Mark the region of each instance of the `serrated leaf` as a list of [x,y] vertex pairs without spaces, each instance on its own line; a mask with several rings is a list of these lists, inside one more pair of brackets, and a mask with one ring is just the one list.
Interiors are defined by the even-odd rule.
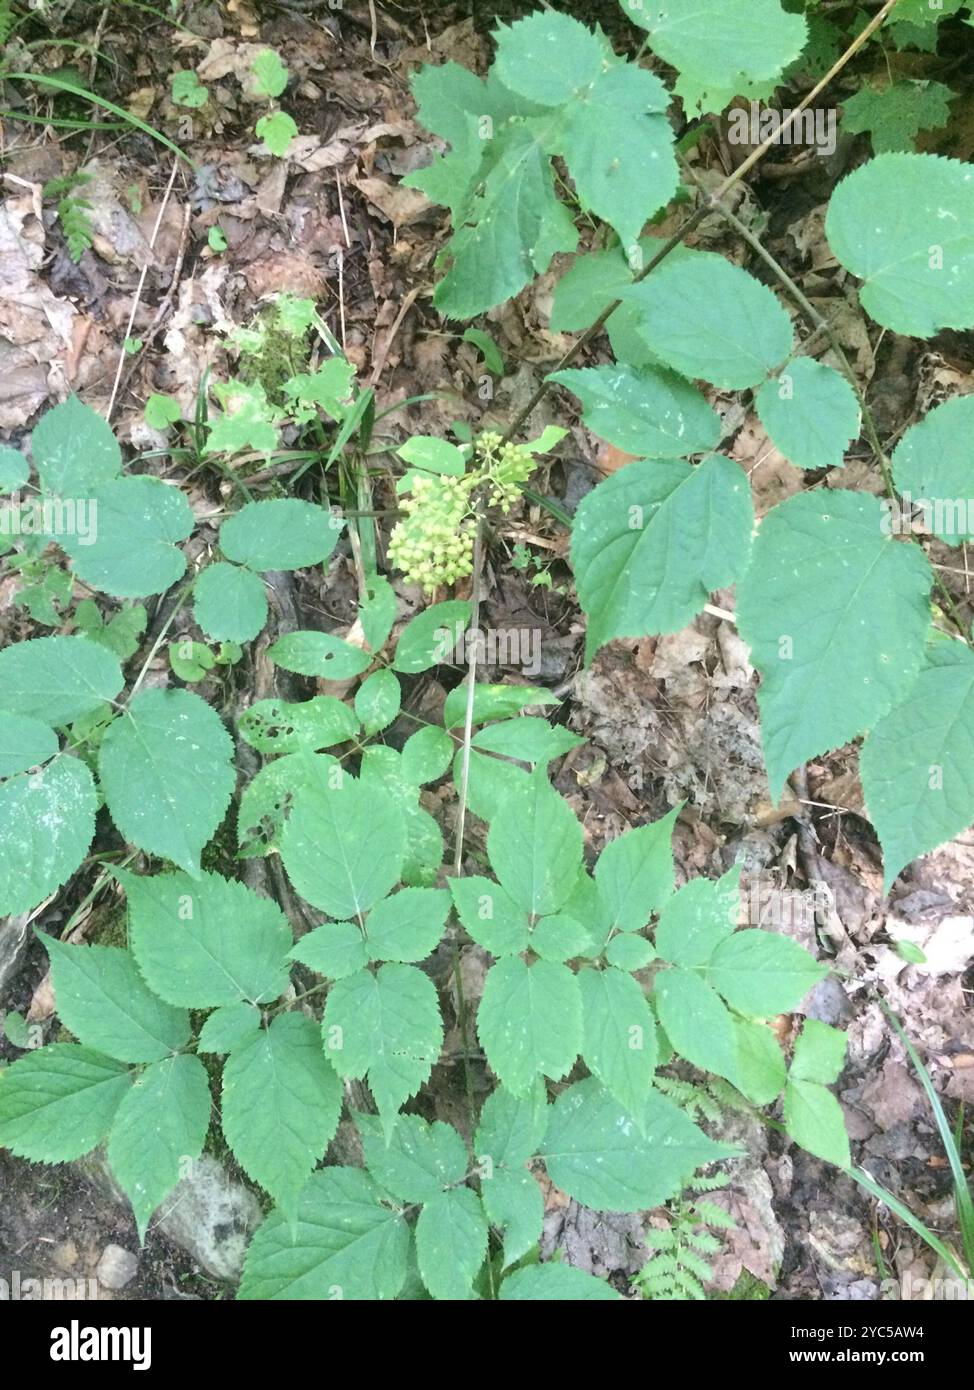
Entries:
[[661,1025],[675,1050],[700,1069],[731,1079],[737,1073],[737,1043],[731,1015],[713,987],[691,968],[675,967],[658,974],[654,981],[654,1000]]
[[701,379],[728,390],[754,386],[777,368],[792,350],[791,320],[772,291],[745,271],[713,253],[689,252],[669,258],[644,280],[623,291],[623,301],[635,305],[643,316],[640,331],[657,359],[687,377]]
[[0,494],[6,494],[19,490],[28,482],[30,474],[30,468],[27,460],[24,455],[17,450],[8,446],[1,446],[0,451]]
[[256,123],[255,132],[258,138],[262,140],[270,153],[281,158],[287,153],[292,141],[299,134],[297,125],[290,115],[282,111],[277,111],[261,117]]
[[813,1018],[807,1018],[795,1046],[790,1075],[791,1081],[805,1081],[828,1085],[837,1081],[845,1062],[847,1040],[844,1032]]
[[400,877],[407,886],[430,887],[436,883],[443,861],[444,849],[443,835],[435,819],[419,804],[417,787],[406,779],[400,754],[390,747],[373,744],[364,751],[360,767],[360,776],[374,796],[386,799],[395,809],[406,833],[405,851]]
[[553,789],[543,766],[537,770],[502,815],[494,819],[488,835],[487,848],[491,865],[503,887],[518,906],[535,915],[546,915],[558,911],[569,895],[581,864],[583,839],[582,830],[570,807]]
[[[533,705],[549,706],[559,703],[557,697],[543,687],[529,686],[476,684],[474,689],[472,722],[474,726],[490,721],[506,719]],[[454,729],[462,726],[465,721],[469,688],[466,682],[449,692],[444,707],[443,721],[445,729]]]
[[223,1071],[222,1124],[224,1135],[238,1162],[252,1179],[266,1189],[285,1213],[292,1216],[298,1205],[298,1196],[337,1129],[342,1103],[342,1088],[334,1071],[324,1059],[315,1026],[304,1014],[283,1013],[255,1038],[231,1054]]
[[241,797],[237,818],[238,858],[259,857],[279,847],[279,841],[296,795],[304,787],[317,785],[332,775],[340,775],[341,765],[329,754],[314,754],[303,751],[281,756],[261,769],[246,786]]
[[276,1210],[257,1230],[249,1248],[238,1296],[241,1300],[387,1300],[395,1298],[406,1281],[410,1231],[402,1211],[383,1203],[381,1190],[361,1169],[335,1166],[314,1173],[299,1197],[295,1222]]
[[660,910],[673,893],[674,875],[672,848],[672,834],[679,806],[658,821],[629,831],[605,844],[595,868],[594,876],[602,906],[611,930],[638,931],[649,923],[651,914]]
[[399,882],[406,845],[406,830],[397,808],[390,799],[375,797],[367,784],[345,775],[335,786],[325,783],[302,787],[295,796],[293,808],[281,838],[281,854],[287,873],[298,892],[311,904],[337,919],[350,919],[366,912]]
[[490,725],[474,734],[472,742],[473,747],[533,764],[550,762],[585,741],[562,726],[554,726],[537,717],[523,716]]
[[605,949],[605,957],[607,962],[619,969],[634,972],[643,969],[656,958],[656,952],[651,944],[642,936],[634,933],[623,932],[612,937]]
[[572,560],[580,601],[588,619],[586,649],[588,660],[605,643],[616,637],[633,637],[678,631],[701,611],[711,592],[734,581],[742,573],[750,552],[753,515],[750,490],[739,466],[731,460],[715,454],[697,466],[673,459],[631,463],[618,470],[583,498],[577,510],[572,535]]
[[537,1076],[545,1075],[556,1081],[569,1072],[582,1048],[582,1007],[578,979],[566,965],[540,960],[529,966],[518,956],[508,956],[495,963],[488,972],[477,1016],[477,1031],[490,1065],[502,1084],[515,1095],[526,1096]]
[[914,150],[916,135],[922,130],[936,129],[945,126],[950,118],[950,102],[958,95],[942,83],[935,81],[900,79],[880,88],[865,86],[843,102],[842,129],[851,133],[870,133],[873,149],[876,154],[891,151]]
[[454,742],[444,731],[433,726],[428,726],[418,730],[408,738],[403,746],[401,767],[403,776],[409,784],[418,787],[434,781],[443,775],[449,767],[454,751]]
[[221,562],[207,565],[197,579],[194,588],[194,613],[198,625],[210,640],[243,643],[256,638],[267,622],[268,606],[263,580],[247,568]]
[[779,1044],[771,1027],[759,1021],[735,1018],[733,1022],[736,1039],[737,1067],[731,1081],[752,1103],[761,1106],[771,1104],[784,1088],[786,1076],[784,1059]]
[[402,631],[398,639],[393,669],[404,674],[417,674],[452,658],[453,653],[464,633],[471,614],[471,607],[468,601],[452,600],[429,606],[410,621]]
[[363,969],[369,963],[369,955],[361,928],[354,922],[328,922],[317,927],[303,936],[290,952],[291,958],[301,961],[317,973],[334,980],[343,978]]
[[228,1053],[252,1040],[260,1028],[261,1016],[258,1010],[249,1004],[240,1002],[220,1006],[209,1015],[200,1031],[197,1046],[197,1051],[222,1055]]
[[655,1091],[651,1091],[638,1123],[594,1077],[569,1086],[552,1106],[543,1154],[552,1183],[577,1201],[597,1211],[634,1212],[656,1207],[681,1191],[697,1168],[736,1151],[712,1141],[695,1126],[681,1109]]
[[405,887],[376,904],[368,914],[365,929],[369,957],[374,961],[418,962],[427,959],[442,939],[451,896],[446,890],[420,887]]
[[57,735],[48,725],[38,720],[0,710],[0,778],[7,778],[46,762],[57,753],[59,746]]
[[292,497],[248,503],[220,527],[220,547],[226,559],[254,570],[292,570],[320,564],[333,553],[344,523],[327,509]]
[[583,401],[583,420],[589,429],[619,448],[636,456],[669,459],[708,451],[717,444],[721,429],[719,418],[698,391],[676,373],[649,366],[637,369],[621,364],[582,369],[568,369],[553,373],[549,379],[566,386]]
[[543,1083],[538,1081],[525,1099],[516,1097],[502,1087],[495,1088],[484,1104],[474,1142],[481,1181],[481,1198],[489,1220],[503,1231],[505,1267],[517,1261],[540,1239],[545,1208],[539,1184],[525,1165],[537,1152],[542,1144],[547,1124],[548,1106]]
[[531,949],[544,960],[563,962],[586,955],[591,943],[589,929],[563,912],[539,919],[531,932],[530,939]]
[[193,878],[183,873],[136,875],[121,869],[114,871],[128,898],[131,947],[140,970],[152,990],[170,1003],[193,1008],[208,1008],[236,1002],[269,1003],[279,998],[289,983],[286,958],[293,942],[289,923],[277,905],[242,884],[209,872]]
[[139,597],[163,592],[183,577],[187,560],[176,544],[191,535],[195,521],[192,510],[182,492],[151,476],[117,478],[90,489],[91,507],[97,507],[97,524],[93,527],[94,534],[66,533],[59,542],[71,558],[73,572],[92,588],[120,597]]
[[[467,803],[470,811],[485,821],[492,822],[512,798],[516,799],[529,790],[529,774],[511,762],[483,754],[471,749],[468,770]],[[458,749],[454,761],[454,782],[459,792],[463,776],[463,749]]]
[[363,1114],[355,1117],[361,1135],[365,1163],[371,1175],[393,1196],[405,1202],[420,1203],[433,1199],[446,1188],[463,1182],[468,1166],[467,1152],[462,1138],[453,1126],[439,1121],[429,1124],[419,1116],[407,1114],[400,1116],[388,1145],[379,1120],[375,1117]]
[[122,466],[121,449],[110,426],[102,416],[72,395],[67,400],[47,411],[33,431],[31,438],[32,453],[43,490],[63,496],[87,497],[93,488],[116,477]]
[[734,96],[747,81],[775,78],[802,52],[808,32],[803,16],[784,11],[777,0],[721,0],[716,7],[711,0],[619,0],[629,19],[650,34],[650,46],[662,59],[697,81],[726,89]]
[[809,990],[828,973],[804,948],[788,937],[762,929],[748,928],[736,932],[718,944],[707,966],[706,978],[733,1007],[746,1014],[768,1017],[795,1010]]
[[963,832],[974,820],[974,655],[960,642],[940,641],[928,646],[918,678],[905,697],[866,737],[860,755],[860,769],[867,809],[883,848],[887,892],[904,866]]
[[460,878],[449,878],[448,883],[458,915],[465,929],[474,940],[495,956],[512,955],[527,949],[529,941],[529,919],[527,911],[518,905],[500,885],[485,877],[470,875]]
[[304,750],[311,751],[334,746],[353,738],[359,731],[359,723],[353,711],[335,696],[317,696],[308,701],[291,702],[274,699],[258,701],[243,713],[238,722],[239,733],[253,747],[263,753],[290,753]]
[[809,1081],[789,1079],[785,1088],[784,1103],[784,1121],[788,1136],[809,1152],[841,1168],[851,1168],[851,1155],[843,1111],[837,1099],[825,1086]]
[[154,689],[135,695],[122,715],[109,726],[101,744],[99,760],[100,781],[111,815],[125,839],[147,852],[168,858],[193,876],[198,875],[200,851],[218,827],[227,808],[237,778],[232,764],[233,744],[216,711],[190,691]]
[[425,1203],[416,1225],[416,1251],[421,1277],[433,1297],[440,1300],[463,1301],[471,1296],[473,1283],[487,1253],[488,1226],[479,1197],[470,1188],[463,1186],[443,1191]]
[[773,509],[761,524],[748,570],[738,588],[738,617],[740,634],[751,646],[751,659],[763,676],[758,698],[762,714],[762,736],[772,797],[776,802],[787,777],[796,766],[867,731],[906,694],[919,669],[929,618],[928,596],[932,578],[929,562],[917,546],[895,543],[887,533],[882,505],[872,496],[837,490],[796,495]]
[[[551,311],[550,328],[552,332],[584,332],[631,285],[635,274],[659,247],[659,243],[644,237],[634,252],[630,247],[631,262],[619,245],[607,251],[579,255],[556,285]],[[606,324],[606,331],[616,360],[636,369],[652,365],[656,360],[644,337],[638,331],[642,316],[636,305],[623,302],[613,311]]]
[[35,1162],[53,1163],[70,1162],[92,1151],[105,1137],[133,1077],[127,1066],[90,1048],[75,1044],[55,1043],[21,1057],[0,1072],[0,1145],[20,1157]]
[[388,727],[396,718],[400,710],[402,694],[400,683],[394,672],[387,669],[380,669],[369,675],[355,694],[355,712],[366,734],[371,736]]
[[30,911],[66,882],[84,860],[94,836],[97,797],[93,778],[87,766],[75,757],[63,756],[35,774],[23,773],[0,784],[0,916]]
[[95,1048],[120,1061],[135,1063],[159,1061],[183,1046],[191,1036],[188,1014],[162,1001],[147,988],[129,951],[117,947],[69,945],[48,936],[42,940],[49,956],[58,1014],[64,1026],[86,1046]]
[[687,882],[663,907],[655,936],[656,949],[663,958],[675,965],[694,968],[706,965],[719,944],[734,931],[740,916],[740,867],[734,867],[716,881],[700,877]]
[[656,1068],[658,1052],[654,1019],[642,990],[632,976],[614,968],[604,970],[582,969],[578,976],[583,1008],[583,1058],[591,1071],[629,1113],[638,1119],[643,1115]]
[[845,378],[833,369],[803,355],[786,366],[777,376],[766,381],[756,394],[756,404],[759,417],[775,447],[794,465],[808,469],[843,467],[846,448],[860,435],[861,413],[854,391]]
[[95,712],[118,695],[125,683],[118,660],[101,646],[83,637],[50,636],[14,644],[0,651],[0,710],[40,720],[52,726],[68,724]]
[[956,397],[930,410],[923,419],[906,431],[892,455],[893,479],[904,504],[919,505],[925,524],[939,539],[952,546],[974,539],[974,516],[967,498],[970,488],[971,459],[970,448],[971,431],[974,426],[974,397]]
[[373,663],[371,655],[341,638],[327,633],[308,630],[285,634],[268,649],[267,655],[278,666],[301,675],[330,680],[344,681],[362,673]]
[[396,594],[388,580],[383,576],[372,574],[366,577],[365,594],[360,605],[359,620],[369,649],[374,653],[378,653],[384,645],[391,631],[397,609]]
[[272,99],[276,98],[282,94],[287,84],[288,72],[277,51],[267,47],[256,54],[251,64],[254,89],[258,95]]
[[498,1296],[501,1301],[620,1301],[622,1296],[605,1280],[599,1279],[585,1271],[563,1263],[550,1262],[542,1264],[530,1265],[515,1271],[504,1280]]
[[140,1239],[143,1243],[151,1215],[180,1180],[184,1163],[196,1160],[202,1151],[209,1125],[211,1102],[207,1073],[200,1059],[187,1054],[159,1060],[145,1069],[126,1092],[113,1120],[106,1153],[113,1173],[131,1202]]
[[198,109],[203,107],[208,99],[208,89],[200,83],[197,74],[190,70],[181,70],[172,74],[170,87],[172,99],[175,104],[191,109]]
[[828,242],[840,263],[864,282],[859,294],[864,309],[877,323],[899,333],[928,339],[945,327],[964,329],[974,326],[974,179],[967,163],[928,154],[884,153],[855,170],[839,183],[832,196],[824,228]]

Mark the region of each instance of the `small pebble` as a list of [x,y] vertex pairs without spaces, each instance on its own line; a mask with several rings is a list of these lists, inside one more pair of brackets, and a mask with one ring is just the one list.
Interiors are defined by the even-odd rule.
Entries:
[[96,1277],[100,1284],[111,1290],[121,1290],[133,1280],[138,1270],[138,1260],[131,1252],[115,1244],[110,1244],[105,1248],[95,1272]]

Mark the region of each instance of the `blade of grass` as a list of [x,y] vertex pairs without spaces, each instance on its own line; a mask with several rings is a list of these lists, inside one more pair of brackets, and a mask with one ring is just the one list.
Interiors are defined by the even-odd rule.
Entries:
[[891,1210],[901,1220],[908,1226],[963,1280],[970,1278],[955,1253],[946,1245],[903,1203],[884,1187],[863,1170],[854,1168],[844,1169],[862,1187]]

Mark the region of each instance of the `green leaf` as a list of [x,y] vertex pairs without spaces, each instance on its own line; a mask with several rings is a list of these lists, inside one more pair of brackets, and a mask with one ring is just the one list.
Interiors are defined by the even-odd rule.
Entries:
[[737,1044],[732,1017],[714,989],[693,969],[681,967],[659,972],[654,981],[654,998],[660,1022],[675,1050],[700,1069],[731,1079],[737,1072]]
[[280,838],[295,797],[302,788],[316,786],[330,776],[341,777],[341,765],[329,754],[314,754],[303,751],[280,757],[263,767],[247,785],[241,797],[237,818],[238,858],[260,857],[279,847]]
[[369,648],[374,654],[380,652],[391,631],[397,609],[396,594],[388,580],[382,576],[374,574],[366,576],[365,593],[359,608],[359,620]]
[[730,1080],[755,1105],[764,1106],[772,1103],[782,1091],[786,1080],[784,1059],[778,1042],[770,1026],[758,1021],[735,1018],[733,1022],[737,1046],[737,1068]]
[[461,1301],[471,1298],[473,1283],[487,1253],[488,1226],[479,1197],[467,1186],[445,1190],[425,1203],[416,1226],[416,1251],[421,1277],[433,1297],[440,1300]]
[[123,607],[106,624],[93,600],[82,600],[75,609],[75,621],[79,632],[115,655],[120,661],[124,661],[135,654],[147,625],[147,613],[143,604],[134,604]]
[[[462,477],[466,468],[466,456],[457,446],[435,436],[413,436],[396,451],[399,457],[414,467],[435,474]],[[402,479],[399,486],[406,481]]]
[[248,1003],[236,1002],[220,1006],[209,1015],[200,1031],[197,1046],[199,1052],[223,1055],[232,1051],[253,1040],[261,1026],[261,1016],[258,1010]]
[[622,1296],[606,1281],[575,1267],[559,1263],[549,1262],[544,1264],[530,1265],[515,1271],[504,1280],[498,1296],[501,1301],[620,1301]]
[[843,467],[845,450],[859,435],[862,414],[855,393],[845,378],[833,369],[803,355],[787,365],[777,376],[766,381],[755,395],[758,414],[773,444],[794,465],[808,469]]
[[285,868],[297,891],[311,904],[336,919],[348,919],[366,912],[400,881],[407,832],[397,808],[390,799],[374,797],[369,786],[345,774],[336,786],[322,782],[301,788],[295,796],[292,812],[282,835],[282,856]]
[[785,1089],[784,1102],[784,1120],[787,1133],[800,1146],[816,1156],[845,1169],[851,1168],[851,1156],[843,1111],[836,1097],[824,1086],[810,1081],[789,1079]]
[[256,122],[255,131],[258,138],[262,140],[270,153],[281,158],[287,153],[292,141],[298,134],[298,128],[292,117],[283,111],[278,111],[263,116]]
[[516,1095],[526,1096],[537,1076],[545,1075],[556,1081],[570,1072],[582,1047],[582,1007],[578,979],[566,965],[540,960],[529,966],[518,956],[508,956],[494,964],[487,975],[477,1017],[477,1030],[489,1063],[503,1085]]
[[121,948],[66,944],[48,936],[42,939],[49,956],[58,1014],[63,1024],[79,1041],[123,1062],[142,1063],[160,1060],[182,1047],[191,1036],[188,1014],[160,1000],[146,987],[130,952]]
[[545,1206],[539,1184],[525,1165],[538,1151],[543,1141],[548,1119],[548,1106],[543,1083],[539,1079],[526,1098],[517,1098],[502,1087],[497,1087],[484,1103],[474,1143],[481,1181],[481,1198],[490,1223],[503,1231],[505,1268],[517,1261],[540,1240]]
[[520,907],[500,885],[482,876],[471,875],[447,880],[458,915],[465,929],[474,940],[495,956],[513,955],[527,949],[529,942],[529,920],[527,911]]
[[350,708],[335,696],[318,696],[307,701],[294,703],[275,699],[258,701],[242,714],[238,722],[239,733],[253,747],[263,753],[287,753],[331,747],[355,737],[359,729],[358,721]]
[[223,1072],[222,1131],[238,1162],[253,1180],[265,1188],[287,1215],[296,1212],[299,1195],[337,1129],[342,1103],[342,1089],[334,1070],[325,1062],[314,1023],[302,1014],[293,1012],[281,1014],[247,1044],[231,1053]]
[[168,1003],[199,1009],[237,1002],[269,1003],[279,998],[288,985],[286,958],[292,944],[291,926],[277,905],[242,884],[208,872],[194,879],[183,873],[136,875],[121,869],[114,871],[128,898],[131,947],[140,970],[152,990]]
[[656,949],[663,958],[675,965],[693,968],[706,965],[719,944],[734,931],[740,916],[740,867],[734,867],[717,881],[697,877],[686,884],[663,906],[655,938]]
[[947,327],[964,330],[974,324],[974,186],[967,163],[928,154],[890,153],[877,156],[843,179],[833,193],[824,227],[828,241],[839,262],[864,282],[860,292],[862,306],[877,323],[898,333],[926,339]]
[[[472,722],[474,726],[490,721],[506,719],[517,714],[526,707],[535,705],[546,706],[558,704],[558,699],[548,690],[541,687],[527,686],[476,684],[474,691]],[[443,721],[445,729],[452,729],[464,726],[469,687],[466,682],[449,692],[444,707]]]
[[107,1135],[120,1103],[132,1083],[129,1068],[90,1048],[74,1044],[55,1043],[24,1055],[0,1072],[0,1146],[32,1162],[57,1163],[74,1161],[94,1149]]
[[876,154],[891,151],[914,150],[915,138],[920,131],[941,128],[950,120],[949,104],[958,94],[938,81],[901,79],[881,88],[865,86],[843,102],[842,129],[853,134],[870,132],[873,149]]
[[363,751],[359,775],[374,797],[381,797],[394,807],[406,834],[405,855],[402,863],[401,878],[409,886],[430,887],[436,882],[443,862],[444,844],[442,832],[433,817],[419,805],[418,788],[407,781],[403,771],[401,755],[390,747],[374,744]]
[[471,615],[471,607],[468,601],[452,600],[427,607],[406,625],[398,640],[393,669],[404,674],[417,674],[449,660],[463,635]]
[[336,546],[344,522],[325,508],[293,497],[248,503],[222,524],[220,531],[220,547],[226,559],[254,570],[292,570],[317,565],[329,558]]
[[502,885],[518,906],[535,915],[555,913],[565,902],[570,893],[582,861],[583,834],[580,826],[569,806],[550,785],[544,767],[539,767],[521,792],[491,825],[486,846],[491,865]]
[[215,664],[215,658],[210,648],[204,644],[184,639],[176,643],[170,644],[168,651],[171,669],[176,677],[189,685],[202,680]]
[[795,1046],[790,1075],[791,1081],[805,1081],[826,1085],[836,1082],[844,1066],[847,1040],[845,1033],[816,1019],[807,1018]]
[[19,490],[29,481],[30,469],[27,459],[18,450],[3,445],[0,449],[0,494],[6,494]]
[[451,897],[445,889],[405,887],[376,904],[369,913],[365,927],[369,957],[374,961],[418,962],[426,959],[435,949],[443,935]]
[[182,1055],[163,1059],[146,1068],[124,1095],[113,1122],[106,1152],[113,1173],[132,1204],[140,1240],[144,1241],[149,1218],[184,1175],[184,1165],[200,1157],[209,1127],[211,1100],[206,1068],[196,1056]]
[[0,715],[0,778],[6,778],[46,762],[58,752],[59,742],[53,730],[39,720],[2,711]]
[[384,1126],[387,1142],[392,1134],[399,1109],[429,1077],[442,1046],[443,1030],[435,987],[429,978],[414,966],[394,963],[382,965],[374,975],[366,969],[339,981],[330,989],[322,1020],[325,1053],[341,1077],[362,1078],[366,1076]]
[[260,51],[254,58],[251,64],[254,90],[256,94],[273,100],[281,95],[285,89],[288,78],[288,71],[277,51],[269,48]]
[[208,99],[208,90],[206,86],[201,84],[196,73],[190,70],[181,70],[172,74],[171,81],[171,94],[173,103],[190,109],[198,109],[203,107]]
[[276,1210],[258,1229],[249,1247],[238,1298],[245,1300],[326,1300],[374,1301],[395,1299],[406,1280],[410,1230],[402,1211],[383,1202],[381,1190],[361,1169],[335,1166],[315,1172],[299,1197],[295,1224]]
[[355,922],[328,922],[317,927],[302,937],[290,953],[291,958],[301,961],[317,973],[334,980],[341,979],[363,969],[369,963],[369,954],[362,931]]
[[860,755],[860,770],[867,809],[883,848],[886,892],[905,865],[963,832],[974,820],[974,654],[960,642],[940,641],[928,646],[919,676],[902,701],[867,734]]
[[405,1114],[400,1117],[387,1145],[380,1122],[375,1117],[363,1114],[355,1118],[361,1134],[365,1164],[372,1176],[393,1196],[407,1203],[423,1203],[436,1197],[445,1189],[464,1181],[468,1165],[467,1151],[462,1138],[453,1126],[440,1122],[429,1124],[418,1115]]
[[101,646],[83,637],[50,636],[11,645],[0,651],[0,709],[44,722],[53,726],[71,723],[95,712],[118,695],[124,683],[120,663]]
[[498,376],[503,376],[505,371],[505,365],[503,356],[496,342],[488,333],[476,328],[468,328],[463,335],[463,340],[471,343],[479,349],[484,359],[484,364],[491,373]]
[[821,965],[802,947],[788,937],[764,930],[751,928],[735,932],[717,946],[707,968],[707,978],[733,1007],[746,1014],[768,1017],[795,1010],[809,990],[827,974],[827,969]]
[[214,224],[208,229],[207,238],[207,244],[210,250],[218,254],[225,252],[228,248],[228,244],[225,233],[219,224]]
[[402,774],[409,784],[418,787],[435,781],[443,775],[449,767],[454,751],[454,742],[443,730],[430,726],[418,730],[407,739],[402,749]]
[[35,774],[21,774],[0,784],[0,916],[30,911],[61,886],[80,867],[94,836],[97,799],[94,781],[88,767],[78,759],[66,755]]
[[955,397],[929,411],[923,419],[906,431],[892,456],[894,482],[904,504],[909,501],[920,508],[927,529],[951,547],[974,538],[974,515],[967,499],[970,488],[970,441],[974,420],[974,397]]
[[221,562],[207,565],[197,579],[194,588],[194,610],[197,623],[208,638],[215,641],[247,642],[256,637],[267,623],[268,607],[263,581],[248,569]]
[[616,637],[635,637],[681,630],[703,608],[711,592],[736,580],[745,568],[750,551],[753,516],[750,490],[740,467],[730,459],[715,454],[696,467],[675,459],[631,463],[618,470],[583,498],[578,507],[572,533],[572,559],[580,601],[588,619],[586,649],[589,660],[602,645]]
[[[500,814],[512,797],[516,799],[527,792],[529,785],[529,774],[509,761],[495,758],[472,749],[469,761],[467,799],[470,812],[491,823]],[[454,761],[454,781],[458,791],[462,783],[463,749],[458,749]]]
[[[350,405],[355,368],[343,356],[337,355],[327,359],[312,373],[298,373],[286,379],[283,389],[298,423],[316,419],[319,407],[334,421],[352,420]],[[294,332],[303,338],[307,326],[303,324]],[[314,311],[313,301],[304,300],[297,303],[311,304]],[[281,316],[281,301],[278,299],[278,315]],[[336,512],[335,521],[339,519]]]
[[116,477],[122,466],[121,450],[110,426],[102,416],[72,395],[67,400],[47,411],[33,431],[31,438],[32,453],[43,490],[63,496],[87,497],[95,487]]
[[616,935],[609,942],[605,951],[606,961],[619,969],[633,972],[643,969],[657,957],[653,947],[643,936],[632,933],[624,932]]
[[583,1205],[598,1211],[637,1212],[658,1206],[681,1191],[697,1168],[736,1152],[711,1140],[690,1121],[683,1110],[653,1090],[636,1122],[594,1077],[567,1087],[552,1107],[543,1154],[552,1183]]
[[643,1115],[657,1064],[657,1043],[654,1019],[641,988],[631,975],[609,967],[604,970],[582,969],[578,976],[582,1000],[584,1036],[582,1055],[590,1070],[629,1113],[638,1120]]
[[792,322],[772,291],[748,273],[714,253],[688,252],[670,257],[644,280],[623,291],[624,300],[636,306],[644,317],[640,330],[657,358],[686,377],[699,378],[725,389],[741,389],[755,385],[775,370],[790,353],[792,345]]
[[583,402],[583,422],[596,434],[633,455],[668,459],[708,451],[716,445],[721,433],[720,421],[703,396],[676,373],[647,366],[637,369],[621,364],[582,369],[568,369],[553,373],[550,378],[571,389]]
[[651,49],[663,60],[699,82],[726,89],[731,96],[739,93],[746,82],[774,78],[802,52],[808,32],[803,16],[785,12],[777,0],[721,0],[717,7],[708,0],[619,0],[624,11],[632,22],[648,32]]
[[562,726],[553,726],[543,719],[527,716],[523,716],[488,726],[475,734],[471,743],[477,748],[533,764],[550,762],[585,741]]
[[[607,251],[578,256],[571,267],[557,283],[551,310],[550,328],[552,332],[584,332],[632,284],[634,275],[659,248],[660,242],[644,237],[634,253],[630,247],[631,261],[619,245]],[[636,305],[624,302],[611,315],[605,325],[616,361],[637,369],[654,364],[654,356],[647,342],[638,331],[642,316]]]
[[268,401],[266,389],[258,380],[247,383],[234,379],[215,385],[214,390],[223,408],[223,414],[208,421],[208,432],[203,454],[207,456],[220,452],[232,454],[248,449],[269,454],[278,446],[279,440],[276,423],[281,417],[281,410]]
[[796,495],[773,509],[761,524],[749,569],[738,587],[738,627],[763,678],[758,700],[762,711],[762,734],[772,798],[776,800],[793,768],[864,733],[906,694],[919,669],[929,618],[930,564],[918,547],[897,543],[885,532],[882,504],[872,496],[839,490]]
[[355,712],[366,734],[371,736],[388,727],[397,717],[401,704],[401,686],[395,674],[387,669],[380,669],[368,676],[355,694]]
[[530,941],[531,947],[542,959],[558,962],[564,962],[587,954],[591,944],[590,933],[586,927],[566,914],[561,913],[541,918],[531,932]]
[[652,913],[659,911],[673,893],[674,879],[672,848],[673,827],[680,808],[676,807],[659,821],[631,830],[606,843],[593,873],[600,899],[612,930],[637,931],[646,926]]
[[324,632],[306,630],[285,634],[268,649],[267,655],[278,666],[301,675],[331,680],[344,681],[362,673],[373,663],[371,655],[341,638]]

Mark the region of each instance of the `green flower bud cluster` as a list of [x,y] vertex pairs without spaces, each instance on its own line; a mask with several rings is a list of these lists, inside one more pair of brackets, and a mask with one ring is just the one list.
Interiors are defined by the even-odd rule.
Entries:
[[472,573],[475,524],[472,518],[470,496],[481,479],[473,473],[463,477],[448,476],[416,479],[411,495],[401,503],[405,516],[394,529],[390,540],[389,557],[404,573],[408,581],[420,584],[427,594],[432,594],[439,585],[453,583],[459,578]]
[[529,479],[535,467],[535,460],[531,453],[522,446],[512,443],[503,443],[501,435],[494,433],[486,433],[479,438],[476,445],[476,455],[481,461],[481,477],[488,486],[488,500],[491,505],[498,506],[503,514],[507,514],[520,495],[521,486]]

